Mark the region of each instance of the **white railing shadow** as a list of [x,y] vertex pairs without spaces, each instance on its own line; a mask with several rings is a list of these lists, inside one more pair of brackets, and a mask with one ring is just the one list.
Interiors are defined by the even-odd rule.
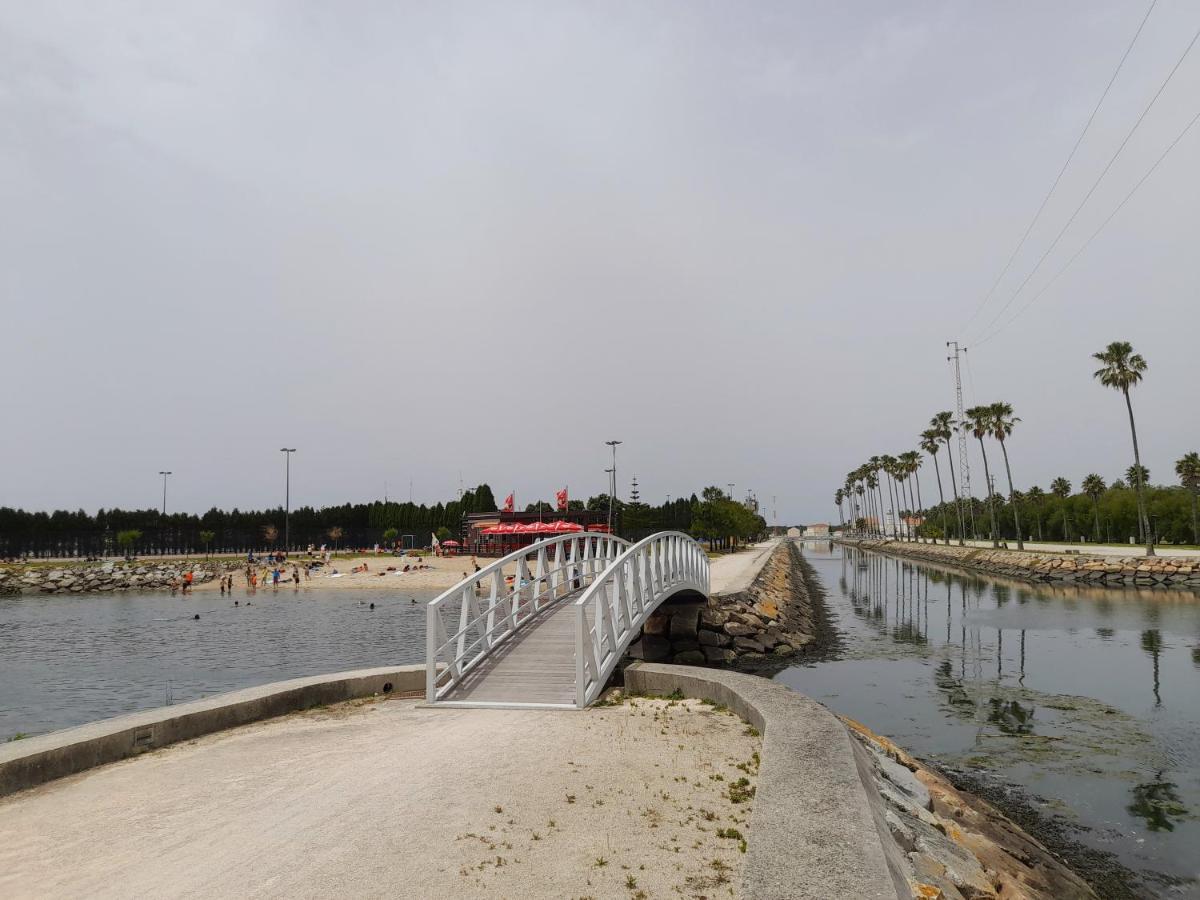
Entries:
[[702,546],[688,535],[680,532],[662,532],[629,547],[592,581],[591,585],[574,601],[575,617],[576,707],[583,709],[597,698],[622,655],[650,615],[664,600],[681,591],[690,590],[707,597],[709,589],[709,562]]
[[[431,601],[427,607],[426,700],[431,703],[446,696],[471,671],[542,611],[593,583],[630,544],[620,537],[597,533],[574,533],[553,537],[522,548],[490,564]],[[504,569],[514,565],[512,586],[507,586]]]

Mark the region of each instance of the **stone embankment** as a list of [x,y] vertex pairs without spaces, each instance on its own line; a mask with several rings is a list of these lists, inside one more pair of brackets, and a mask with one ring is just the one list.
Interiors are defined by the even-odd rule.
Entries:
[[1157,586],[1200,590],[1200,561],[1181,557],[1127,557],[989,549],[887,540],[860,540],[842,539],[842,543],[866,549],[1035,582],[1092,583],[1117,586]]
[[897,850],[891,859],[904,876],[913,897],[958,900],[966,898],[1028,898],[1032,900],[1094,900],[1096,893],[1054,854],[984,800],[958,790],[941,775],[925,767],[886,738],[880,737],[855,721],[841,717],[857,741],[856,751],[862,772],[873,781],[883,802],[884,823]]
[[648,662],[671,662],[688,665],[710,665],[754,668],[804,652],[814,644],[817,620],[798,549],[792,541],[782,541],[775,547],[747,588],[727,593],[716,593],[706,601],[666,603],[646,621],[641,639],[630,646],[630,657]]
[[244,564],[240,560],[196,561],[177,560],[172,562],[148,563],[137,561],[69,564],[61,566],[0,567],[0,596],[28,593],[87,593],[166,588],[181,581],[186,572],[193,572],[193,584],[201,584],[238,569]]

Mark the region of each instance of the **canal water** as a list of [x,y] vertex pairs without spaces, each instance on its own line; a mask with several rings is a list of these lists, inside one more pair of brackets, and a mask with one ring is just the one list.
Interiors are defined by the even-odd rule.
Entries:
[[231,598],[204,591],[184,597],[157,593],[0,597],[0,743],[19,734],[38,734],[139,710],[201,698],[216,693],[289,678],[371,666],[424,662],[425,603],[439,592],[408,590],[309,590],[260,590],[252,596],[240,591]]
[[828,606],[845,644],[837,659],[787,669],[776,677],[935,764],[1018,787],[1044,815],[1065,826],[1070,838],[1095,850],[1114,854],[1121,864],[1145,876],[1136,892],[1147,896],[1200,897],[1200,633],[1200,595],[1176,591],[1043,586],[963,574],[852,548],[807,545],[803,553],[820,577]]

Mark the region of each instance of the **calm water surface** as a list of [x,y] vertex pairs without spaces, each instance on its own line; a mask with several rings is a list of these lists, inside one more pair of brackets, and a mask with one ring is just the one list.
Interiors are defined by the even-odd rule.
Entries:
[[1146,895],[1200,897],[1200,759],[1200,596],[1187,592],[1039,586],[960,574],[849,548],[809,546],[804,554],[819,574],[846,645],[838,660],[787,669],[776,678],[890,737],[915,754],[949,767],[982,769],[1044,801],[1043,811],[1074,824],[1079,842],[1114,853],[1128,867],[1147,874]]
[[0,742],[18,733],[37,734],[148,708],[200,698],[215,693],[288,678],[370,666],[418,663],[424,660],[425,602],[438,592],[407,590],[261,590],[251,597],[240,591],[232,598],[205,592],[184,598],[163,593],[30,596],[0,599]]

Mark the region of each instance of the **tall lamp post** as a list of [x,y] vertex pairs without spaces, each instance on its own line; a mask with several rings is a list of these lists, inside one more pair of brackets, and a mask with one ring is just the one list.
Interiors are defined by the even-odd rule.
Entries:
[[292,453],[296,452],[296,448],[285,448],[279,450],[285,454],[285,552],[289,552],[289,529],[290,507],[290,457]]
[[616,448],[623,441],[615,440],[610,440],[605,442],[612,450],[612,467],[610,471],[611,475],[611,480],[609,496],[608,529],[609,533],[613,534],[614,499],[616,491],[617,481]]
[[[165,521],[167,486],[167,477],[174,473],[170,471],[160,471],[159,473],[163,478],[162,507],[162,517]],[[166,531],[164,522],[160,522],[160,534],[159,538],[160,546],[160,552],[165,553],[165,547]]]
[[160,471],[159,473],[163,478],[162,505],[162,514],[165,518],[167,487],[167,477],[174,473],[170,471]]

